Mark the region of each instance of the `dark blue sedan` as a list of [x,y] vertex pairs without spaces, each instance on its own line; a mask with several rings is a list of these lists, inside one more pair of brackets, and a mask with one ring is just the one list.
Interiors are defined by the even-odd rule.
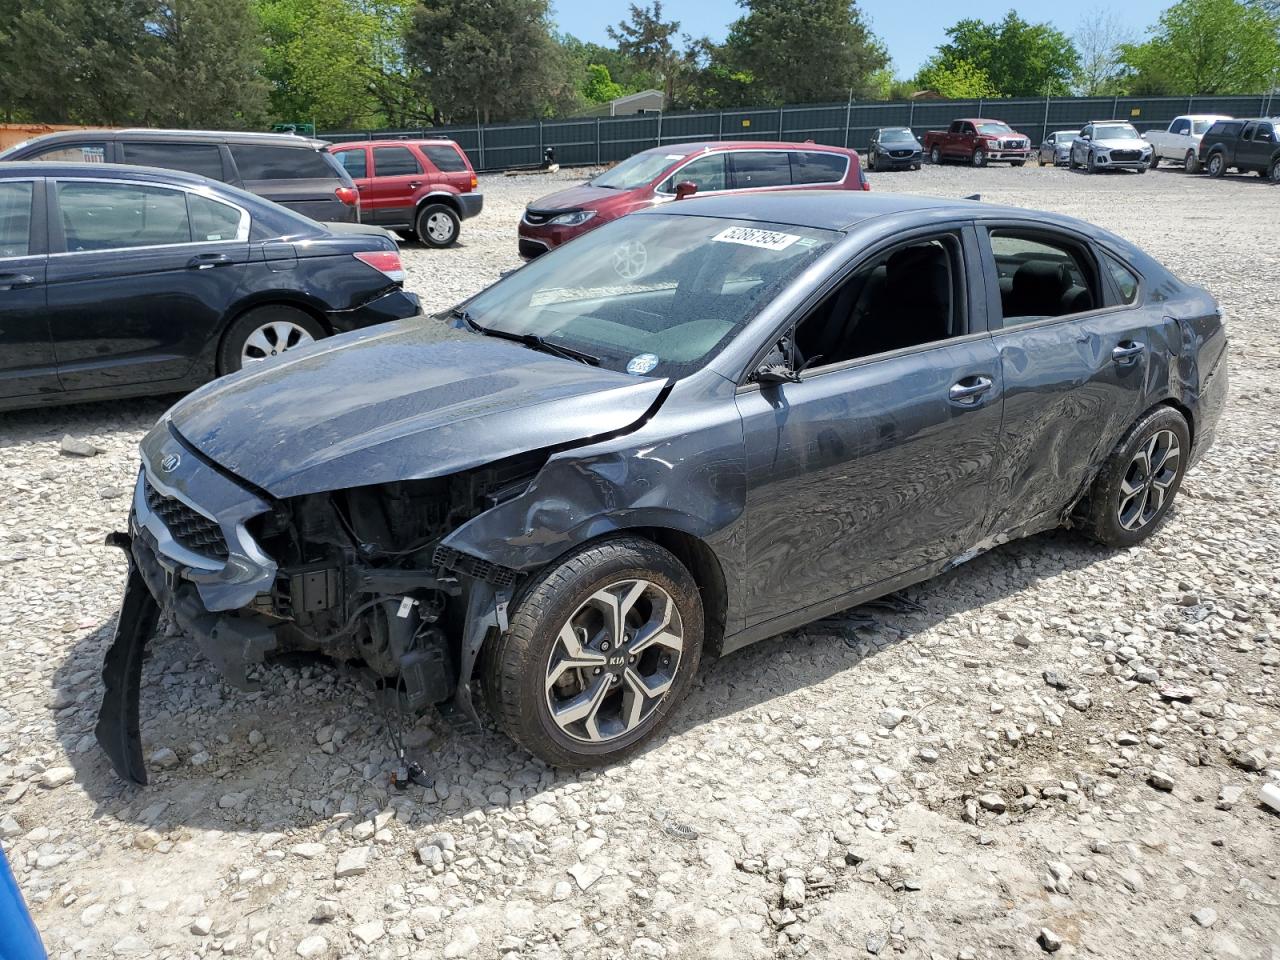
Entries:
[[122,776],[143,780],[136,702],[142,652],[163,606],[235,684],[270,651],[306,648],[359,664],[408,711],[447,701],[467,713],[478,685],[502,729],[550,764],[588,766],[623,758],[655,733],[691,686],[701,656],[725,653],[933,576],[1002,542],[1066,524],[1116,548],[1140,544],[1165,520],[1187,469],[1210,448],[1227,391],[1226,335],[1215,300],[1121,238],[1068,217],[973,202],[868,194],[765,192],[676,202],[618,219],[542,257],[438,318],[340,337],[253,372],[222,379],[175,405],[145,439],[128,532],[113,539],[128,551],[131,570],[115,640],[107,656],[99,737]]
[[342,233],[244,191],[195,175],[121,164],[0,163],[0,409],[184,390],[326,336],[418,313],[417,298],[403,290],[404,274],[395,242],[381,230]]

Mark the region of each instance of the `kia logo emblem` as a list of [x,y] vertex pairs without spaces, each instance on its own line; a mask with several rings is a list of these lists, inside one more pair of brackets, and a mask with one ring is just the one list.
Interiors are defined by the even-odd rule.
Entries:
[[171,473],[180,465],[181,461],[180,455],[176,453],[169,453],[163,457],[160,463],[161,471],[165,473]]
[[625,656],[618,655],[620,656],[613,656],[608,659],[608,664],[611,666],[618,666],[625,662]]

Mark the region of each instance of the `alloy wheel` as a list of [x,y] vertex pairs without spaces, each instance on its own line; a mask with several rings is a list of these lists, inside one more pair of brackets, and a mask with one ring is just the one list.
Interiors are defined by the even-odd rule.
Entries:
[[649,719],[672,687],[681,664],[684,641],[683,625],[675,601],[665,589],[648,580],[627,578],[596,591],[582,603],[561,627],[548,660],[545,681],[546,702],[551,718],[563,734],[577,741],[604,743],[626,736]]
[[445,243],[452,239],[454,232],[454,222],[447,214],[440,212],[429,214],[426,224],[427,231],[431,238],[440,243]]
[[1142,445],[1135,454],[1120,485],[1118,508],[1118,518],[1121,528],[1136,532],[1151,523],[1161,511],[1165,503],[1167,492],[1178,476],[1181,452],[1178,439],[1171,430],[1160,430]]
[[292,322],[280,320],[266,323],[254,330],[245,340],[241,352],[241,366],[264,360],[297,347],[314,342],[314,338],[306,329]]

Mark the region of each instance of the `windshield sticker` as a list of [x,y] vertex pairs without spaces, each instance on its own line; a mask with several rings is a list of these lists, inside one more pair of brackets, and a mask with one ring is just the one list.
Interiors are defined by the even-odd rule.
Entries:
[[802,238],[797,235],[746,227],[729,227],[710,239],[714,242],[732,243],[771,250],[783,250]]
[[637,240],[623,243],[616,247],[613,254],[613,264],[615,272],[624,279],[631,280],[638,278],[644,271],[647,263],[647,249],[641,241]]
[[659,358],[655,355],[651,353],[645,353],[633,357],[627,364],[626,369],[628,373],[639,375],[647,374],[657,366],[659,362]]
[[683,159],[685,155],[681,154],[682,155],[666,155],[664,159],[672,161],[677,160]]

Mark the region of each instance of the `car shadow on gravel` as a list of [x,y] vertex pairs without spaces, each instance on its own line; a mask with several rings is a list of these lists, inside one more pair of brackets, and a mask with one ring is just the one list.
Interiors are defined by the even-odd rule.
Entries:
[[[447,825],[473,809],[506,807],[591,774],[552,770],[520,750],[486,721],[483,731],[448,729],[432,714],[413,731],[420,747],[426,732],[445,731],[414,751],[440,786],[438,793],[411,786],[404,794],[385,785],[393,764],[382,718],[357,682],[329,663],[272,663],[260,671],[264,690],[250,694],[229,688],[184,636],[166,636],[163,624],[151,644],[143,678],[142,737],[153,783],[142,789],[118,780],[92,736],[102,689],[99,670],[114,629],[114,617],[71,643],[55,672],[56,731],[80,784],[102,814],[143,826],[259,832],[299,829],[345,814],[382,809],[398,797],[413,808],[415,822]],[[1000,547],[889,601],[856,608],[704,664],[693,691],[651,749],[707,723],[748,711],[860,666],[878,652],[911,641],[942,622],[1014,596],[1044,578],[1082,569],[1105,558],[1110,553],[1070,532],[1058,531]],[[869,719],[881,705],[868,699],[864,709]],[[318,742],[332,735],[333,751]],[[992,613],[992,636],[1000,632]]]
[[89,402],[59,406],[0,412],[0,450],[19,448],[44,441],[57,441],[66,435],[91,441],[118,432],[140,432],[148,430],[170,406],[180,399],[181,393],[161,396],[110,401]]

